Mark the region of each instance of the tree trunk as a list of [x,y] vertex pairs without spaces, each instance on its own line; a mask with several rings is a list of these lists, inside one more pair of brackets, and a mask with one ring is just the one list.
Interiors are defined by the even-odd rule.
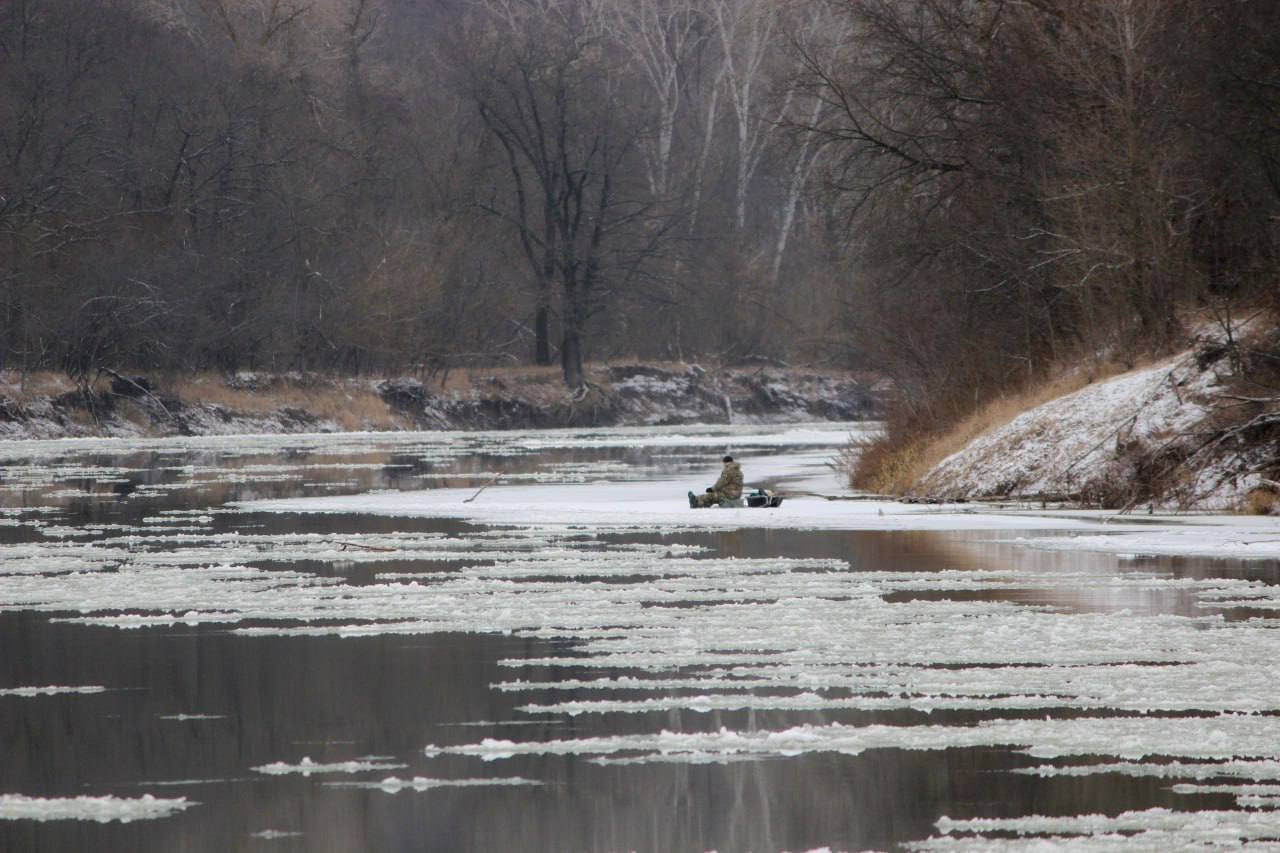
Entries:
[[542,304],[537,307],[535,321],[535,345],[534,362],[540,366],[547,366],[551,364],[551,358],[549,340],[549,306]]
[[585,385],[580,333],[573,322],[567,322],[562,337],[561,357],[563,376],[566,386],[572,391],[577,391]]

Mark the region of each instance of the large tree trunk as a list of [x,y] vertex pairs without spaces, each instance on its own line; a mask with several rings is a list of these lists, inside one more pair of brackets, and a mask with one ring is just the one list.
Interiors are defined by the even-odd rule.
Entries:
[[582,335],[586,325],[587,314],[584,294],[579,286],[566,283],[562,296],[562,331],[561,360],[564,382],[570,391],[577,392],[585,387],[585,376],[583,364]]
[[535,345],[534,362],[540,366],[547,366],[551,364],[551,359],[549,339],[549,307],[545,304],[541,304],[536,308],[535,325]]
[[578,391],[585,386],[580,333],[573,323],[566,323],[562,338],[561,357],[563,376],[566,386],[572,391]]

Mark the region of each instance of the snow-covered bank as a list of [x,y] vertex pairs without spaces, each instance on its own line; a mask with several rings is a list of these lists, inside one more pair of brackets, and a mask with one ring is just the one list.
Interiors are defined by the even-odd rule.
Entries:
[[121,378],[86,389],[72,387],[62,376],[43,376],[40,383],[0,372],[0,438],[35,439],[82,436],[222,435],[418,429],[496,429],[711,423],[753,423],[867,420],[879,413],[879,395],[865,379],[841,372],[792,369],[705,369],[696,365],[635,364],[592,368],[585,392],[570,395],[553,371],[495,369],[435,382],[411,378],[364,379],[304,374],[243,373],[228,377]]
[[1274,465],[1280,437],[1272,426],[1280,421],[1280,413],[1266,410],[1267,400],[1248,400],[1234,393],[1235,369],[1218,342],[1210,340],[1165,361],[1100,382],[1035,407],[980,436],[935,466],[917,484],[918,492],[948,499],[1006,497],[1050,498],[1116,508],[1153,505],[1208,510],[1237,510],[1258,487],[1270,488],[1264,472]]

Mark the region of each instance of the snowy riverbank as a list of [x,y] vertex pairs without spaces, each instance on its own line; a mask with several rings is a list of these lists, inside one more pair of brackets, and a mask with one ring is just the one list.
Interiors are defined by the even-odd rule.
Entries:
[[1223,343],[1208,337],[1189,350],[1145,368],[1131,371],[1037,406],[982,435],[935,466],[917,483],[917,493],[949,499],[1011,498],[1044,499],[1115,508],[1177,507],[1183,509],[1236,511],[1253,499],[1265,507],[1277,501],[1258,499],[1259,490],[1275,498],[1275,486],[1268,473],[1275,465],[1280,442],[1275,400],[1251,399],[1241,390],[1237,359],[1230,358]]

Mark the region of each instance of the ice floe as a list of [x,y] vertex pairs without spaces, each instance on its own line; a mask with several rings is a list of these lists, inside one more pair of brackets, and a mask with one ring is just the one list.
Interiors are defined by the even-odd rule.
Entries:
[[198,804],[185,798],[157,798],[149,794],[134,798],[110,796],[82,796],[62,798],[33,797],[17,794],[0,794],[0,820],[32,820],[41,821],[64,820],[84,820],[102,823],[113,822],[127,823],[136,820],[164,818]]
[[[864,530],[1067,529],[1095,528],[1096,522],[1063,517],[1042,517],[1029,522],[1026,516],[979,513],[964,505],[924,506],[892,502],[827,500],[819,498],[794,498],[775,509],[728,509],[690,510],[683,496],[688,489],[700,490],[700,481],[714,479],[714,471],[704,477],[636,483],[604,482],[581,485],[494,485],[472,502],[475,489],[439,489],[340,496],[253,501],[238,505],[244,510],[298,513],[358,513],[384,516],[449,518],[494,525],[582,526],[588,528],[605,525],[626,529],[657,528],[669,530],[693,530],[742,528]],[[747,467],[748,485],[757,476]]]
[[392,776],[379,781],[361,782],[330,782],[325,784],[331,787],[363,788],[383,791],[389,793],[397,793],[404,790],[425,791],[440,788],[528,786],[538,786],[543,784],[536,780],[519,777],[489,777],[454,779],[445,779],[416,776],[410,779],[403,779]]
[[[475,489],[438,489],[255,501],[238,504],[243,510],[297,513],[352,513],[396,517],[448,518],[484,524],[551,529],[574,527],[591,530],[708,530],[750,528],[814,530],[1024,530],[1055,531],[1054,535],[1023,536],[1014,541],[1027,547],[1140,555],[1188,555],[1237,559],[1280,559],[1280,523],[1275,518],[1211,515],[1124,516],[1100,511],[999,510],[968,504],[920,505],[894,502],[793,497],[777,509],[719,509],[690,511],[680,496],[700,483],[691,477],[678,480],[549,485],[495,485],[476,497]],[[784,455],[759,459],[756,468],[747,467],[748,480],[782,477],[815,463],[810,455]],[[840,491],[838,486],[827,482],[827,490]]]
[[1161,519],[1154,527],[1118,533],[1079,533],[1050,537],[1025,537],[1018,541],[1032,547],[1053,550],[1072,550],[1150,555],[1204,556],[1231,559],[1277,559],[1280,555],[1280,520],[1273,517],[1223,516],[1188,516],[1180,518]]
[[105,692],[106,687],[89,685],[90,686],[45,686],[37,687],[33,686],[13,688],[0,688],[0,697],[7,696],[30,698],[40,696],[67,694],[92,694]]
[[1256,781],[1269,780],[1280,780],[1280,760],[1230,760],[1210,762],[1193,762],[1173,761],[1161,763],[1121,762],[1062,766],[1046,765],[1016,769],[1011,772],[1045,777],[1064,776],[1088,776],[1108,773],[1136,777],[1150,777],[1204,780],[1208,779],[1233,778]]
[[855,755],[870,749],[934,750],[961,747],[1007,747],[1038,757],[1104,755],[1135,759],[1158,755],[1198,758],[1231,758],[1237,756],[1280,756],[1280,718],[1245,715],[1221,715],[1205,717],[1097,717],[1058,719],[994,719],[970,726],[806,725],[779,730],[733,730],[725,728],[709,732],[674,732],[665,730],[655,733],[534,741],[487,738],[477,743],[424,747],[427,756],[446,754],[475,756],[490,761],[521,755],[579,755],[597,759],[621,753],[630,754],[629,761],[716,760],[742,756],[779,757],[814,752],[834,752]]
[[387,757],[377,756],[368,756],[363,758],[339,762],[315,762],[309,757],[303,757],[296,765],[281,761],[251,768],[256,772],[268,775],[288,775],[293,774],[308,776],[313,774],[358,773],[379,770],[401,769],[407,765],[388,761]]
[[140,781],[132,784],[142,787],[182,787],[215,784],[224,784],[251,781],[250,777],[239,777],[237,778],[197,778],[189,779]]
[[[1010,833],[1022,836],[1039,836],[1039,849],[1051,849],[1056,846],[1071,847],[1086,839],[1129,849],[1165,851],[1190,847],[1238,847],[1243,842],[1280,839],[1280,811],[1211,811],[1189,812],[1153,808],[1141,811],[1127,811],[1113,817],[1099,814],[1059,817],[1034,815],[1016,818],[983,818],[956,820],[944,817],[936,823],[944,836],[959,833],[980,834],[973,841],[991,845],[987,847],[965,845],[966,839],[956,839],[960,846],[938,838],[908,846],[918,850],[988,849],[1038,849],[1032,846],[1008,846],[986,836],[992,833]],[[1083,849],[1098,849],[1094,842]]]

